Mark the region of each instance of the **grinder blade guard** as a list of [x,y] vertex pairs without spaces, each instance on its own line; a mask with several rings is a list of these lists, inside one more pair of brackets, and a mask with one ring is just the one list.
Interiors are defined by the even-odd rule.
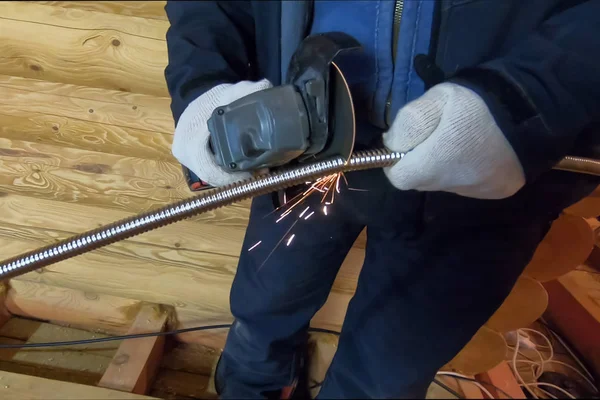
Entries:
[[208,122],[211,148],[219,165],[229,171],[251,171],[267,167],[272,168],[291,163],[319,160],[328,157],[340,155],[348,159],[353,149],[355,130],[355,121],[351,93],[344,77],[334,61],[337,55],[342,52],[360,49],[360,44],[349,35],[337,31],[306,37],[290,60],[286,84],[251,94],[225,106],[216,108]]

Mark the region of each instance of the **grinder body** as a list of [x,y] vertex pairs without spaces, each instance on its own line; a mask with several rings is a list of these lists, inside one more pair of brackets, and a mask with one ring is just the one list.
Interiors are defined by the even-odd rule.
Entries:
[[[352,152],[355,130],[354,112],[350,90],[341,72],[333,61],[340,52],[360,50],[360,44],[349,35],[339,32],[331,32],[306,37],[290,60],[286,84],[251,94],[224,106],[216,108],[208,122],[210,134],[210,146],[220,167],[232,172],[257,170],[264,168],[274,168],[284,165],[318,160],[339,155],[348,158]],[[193,190],[211,188],[203,182],[194,189],[192,181],[189,187]],[[188,183],[193,174],[187,171]]]

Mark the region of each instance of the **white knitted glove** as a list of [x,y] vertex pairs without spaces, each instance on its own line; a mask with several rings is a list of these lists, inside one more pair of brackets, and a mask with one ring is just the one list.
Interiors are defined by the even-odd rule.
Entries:
[[271,88],[272,84],[268,80],[264,79],[258,82],[244,81],[234,84],[221,84],[208,91],[190,103],[183,112],[176,127],[172,147],[172,152],[179,162],[191,170],[202,180],[214,186],[221,186],[250,177],[250,173],[244,172],[229,173],[217,164],[209,147],[209,133],[207,122],[215,108],[226,105],[245,96],[261,90]]
[[386,174],[392,184],[400,190],[439,191],[446,191],[469,197],[483,199],[500,199],[508,197],[517,192],[525,183],[524,171],[516,154],[495,121],[487,106],[481,97],[469,89],[454,83],[443,83],[433,87],[422,96],[404,107],[399,111],[390,129],[383,137],[385,146],[394,151],[408,153],[394,166],[385,169]]

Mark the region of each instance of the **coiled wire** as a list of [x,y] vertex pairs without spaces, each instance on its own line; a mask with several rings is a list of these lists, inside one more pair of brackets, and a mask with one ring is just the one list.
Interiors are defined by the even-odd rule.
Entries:
[[[403,157],[403,153],[393,152],[386,149],[378,149],[357,152],[347,161],[341,157],[296,167],[283,171],[252,178],[202,193],[197,196],[174,203],[155,210],[130,217],[83,233],[3,261],[0,265],[0,281],[14,277],[134,236],[187,218],[199,214],[256,196],[287,188],[322,177],[337,173],[391,166]],[[568,156],[553,168],[557,169],[600,176],[600,160]]]

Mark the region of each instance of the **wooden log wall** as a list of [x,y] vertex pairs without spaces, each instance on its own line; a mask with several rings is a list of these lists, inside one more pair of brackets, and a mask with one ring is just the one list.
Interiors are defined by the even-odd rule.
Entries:
[[[50,243],[73,234],[190,196],[179,165],[170,152],[173,124],[163,72],[167,62],[165,35],[168,26],[162,2],[95,1],[0,2],[0,208],[0,247],[4,258]],[[62,289],[73,290],[85,299],[114,297],[170,305],[175,308],[176,328],[231,321],[228,298],[249,213],[247,202],[209,213],[25,275],[14,280],[15,289],[41,301],[28,304],[28,315],[35,315],[39,307],[47,311]],[[364,251],[364,237],[351,252],[328,302],[314,321],[318,326],[339,329],[349,300],[354,290]],[[182,338],[192,341],[210,336],[189,334]],[[70,309],[82,304],[76,299],[68,299]],[[81,325],[90,323],[81,312]],[[109,319],[116,311],[106,310]]]

